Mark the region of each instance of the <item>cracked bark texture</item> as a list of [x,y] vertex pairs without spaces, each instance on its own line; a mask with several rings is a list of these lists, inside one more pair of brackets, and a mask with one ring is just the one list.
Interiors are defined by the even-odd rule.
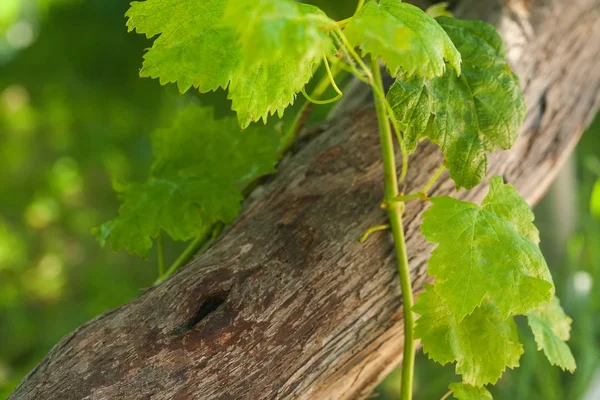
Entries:
[[[363,245],[357,239],[369,226],[384,223],[386,214],[378,208],[383,196],[382,170],[375,112],[370,108],[343,113],[311,133],[282,164],[276,177],[269,182],[210,250],[166,282],[121,307],[101,315],[64,338],[23,381],[9,399],[361,399],[401,360],[403,330],[400,294],[390,233],[377,232]],[[485,19],[495,24],[505,40],[511,64],[521,79],[529,110],[519,141],[512,150],[491,155],[489,176],[501,174],[532,204],[540,198],[600,104],[600,0],[488,0],[454,1],[458,15]],[[417,230],[426,204],[409,201],[404,220],[414,289],[418,291],[427,280],[426,261],[432,248]],[[439,166],[442,157],[433,145],[422,145],[410,162],[406,191],[418,190]],[[433,188],[433,195],[450,195],[478,202],[488,190],[485,183],[470,192],[456,191],[446,174]]]

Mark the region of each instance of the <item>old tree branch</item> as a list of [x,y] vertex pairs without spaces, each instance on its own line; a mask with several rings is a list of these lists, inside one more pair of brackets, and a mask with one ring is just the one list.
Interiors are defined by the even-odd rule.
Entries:
[[[376,118],[372,109],[344,114],[320,127],[320,134],[310,136],[282,165],[276,177],[207,253],[193,262],[174,277],[136,299],[89,322],[62,340],[22,382],[10,399],[265,399],[270,398],[351,399],[364,397],[400,360],[402,338],[401,303],[391,237],[386,231],[375,234],[363,245],[357,239],[369,226],[383,223],[386,215],[378,208],[383,196],[382,173]],[[530,109],[519,141],[513,150],[490,156],[490,175],[502,175],[532,203],[539,199],[600,104],[600,0],[504,0],[474,1],[460,1],[456,9],[495,23],[509,48],[509,57],[522,82]],[[406,213],[407,237],[414,289],[419,290],[427,280],[425,263],[431,248],[417,231],[424,204],[410,201]],[[421,188],[442,161],[435,146],[423,145],[412,161],[406,191]],[[456,193],[447,176],[432,188],[435,195],[449,194],[478,202],[487,190],[485,183],[472,191]]]

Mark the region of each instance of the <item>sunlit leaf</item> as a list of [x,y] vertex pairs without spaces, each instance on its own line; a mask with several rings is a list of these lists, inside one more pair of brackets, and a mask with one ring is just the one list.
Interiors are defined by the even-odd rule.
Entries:
[[348,24],[344,31],[349,41],[354,45],[358,45],[364,54],[371,54],[382,59],[391,75],[395,76],[402,72],[408,75],[415,74],[429,78],[443,75],[446,70],[446,60],[459,75],[461,70],[461,56],[447,34],[434,19],[417,7],[397,0],[381,0],[377,2],[367,2]]
[[543,304],[528,313],[528,322],[534,334],[535,339],[538,345],[538,350],[543,350],[551,364],[573,373],[576,367],[576,363],[569,347],[565,342],[569,340],[572,320],[565,313],[560,304],[559,299],[555,297],[549,302]]
[[414,311],[421,315],[416,324],[415,333],[416,337],[420,338],[425,353],[433,360],[443,365],[450,362],[456,362],[456,373],[462,375],[463,381],[469,385],[480,386],[497,381],[507,367],[514,368],[518,366],[520,358],[523,352],[523,347],[519,341],[516,326],[512,318],[504,319],[495,307],[486,301],[460,322],[455,318],[431,285],[427,285],[425,292],[419,295]]
[[502,178],[496,177],[491,180],[489,192],[480,206],[446,196],[431,198],[433,205],[425,212],[422,227],[422,231],[428,241],[438,244],[428,262],[428,273],[436,278],[436,290],[458,322],[480,305],[486,297],[499,311],[503,320],[514,314],[524,314],[550,299],[554,293],[554,287],[547,265],[539,248],[539,234],[533,223],[534,216],[527,203],[521,198],[513,187],[502,182]]
[[135,30],[149,38],[159,35],[145,55],[141,76],[159,78],[162,84],[176,82],[181,92],[186,92],[192,86],[204,92],[227,87],[238,69],[240,60],[240,50],[237,44],[237,35],[233,29],[220,25],[228,2],[221,0],[149,0],[141,2],[135,0],[126,14],[129,31]]
[[150,37],[159,35],[145,56],[141,75],[159,79],[162,84],[176,82],[181,92],[185,92],[194,86],[201,92],[228,88],[233,110],[237,112],[240,125],[244,129],[253,121],[266,120],[268,116],[276,113],[280,116],[310,79],[325,53],[333,48],[327,30],[333,22],[315,7],[286,0],[229,1],[225,0],[148,0],[143,2],[133,2],[127,14],[129,28]]
[[441,77],[430,80],[420,76],[400,75],[389,91],[388,98],[400,126],[404,133],[404,145],[409,152],[414,151],[419,141],[426,137],[438,145],[444,154],[450,174],[458,187],[472,188],[482,180],[487,170],[487,152],[497,149],[510,149],[516,140],[527,109],[519,85],[519,81],[507,65],[501,39],[492,26],[479,21],[464,21],[443,17],[437,19],[461,53],[463,61],[462,72],[460,76],[450,69]]

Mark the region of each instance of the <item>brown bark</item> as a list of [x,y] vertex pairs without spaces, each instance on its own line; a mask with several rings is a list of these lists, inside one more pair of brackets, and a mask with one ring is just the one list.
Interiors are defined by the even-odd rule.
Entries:
[[[400,293],[390,233],[376,233],[363,245],[356,240],[371,225],[385,223],[385,214],[378,208],[383,195],[382,172],[375,114],[370,108],[340,116],[319,128],[320,134],[309,137],[281,167],[278,174],[209,251],[159,287],[151,289],[138,298],[91,321],[63,339],[24,380],[9,399],[263,399],[270,398],[333,399],[362,398],[400,361],[403,335]],[[494,153],[490,158],[490,176],[501,174],[532,203],[539,199],[600,104],[600,0],[586,0],[478,1],[468,11],[480,11],[498,26],[507,43],[512,64],[521,78],[529,109],[522,135],[512,151]],[[417,230],[425,204],[410,201],[406,211],[406,231],[414,288],[418,291],[426,281],[426,260],[431,249]],[[423,145],[412,159],[406,191],[418,190],[438,167],[442,159],[434,145]],[[435,195],[451,194],[460,198],[479,201],[488,189],[484,183],[470,192],[456,192],[446,175],[432,188]]]

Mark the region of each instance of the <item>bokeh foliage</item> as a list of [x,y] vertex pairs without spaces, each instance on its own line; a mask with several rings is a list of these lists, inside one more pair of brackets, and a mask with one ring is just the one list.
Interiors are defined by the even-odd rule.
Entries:
[[97,0],[88,1],[62,0],[51,4],[47,1],[21,1],[6,28],[3,38],[15,23],[30,27],[37,37],[28,47],[10,46],[5,40],[0,71],[0,234],[0,398],[4,398],[10,390],[62,336],[85,321],[138,295],[143,287],[151,284],[156,272],[138,258],[100,248],[89,229],[116,215],[118,201],[111,188],[110,173],[126,180],[145,174],[151,159],[149,133],[158,126],[167,109],[168,92],[152,81],[138,79],[137,68],[147,42],[139,36],[127,34],[124,25],[125,2]]

